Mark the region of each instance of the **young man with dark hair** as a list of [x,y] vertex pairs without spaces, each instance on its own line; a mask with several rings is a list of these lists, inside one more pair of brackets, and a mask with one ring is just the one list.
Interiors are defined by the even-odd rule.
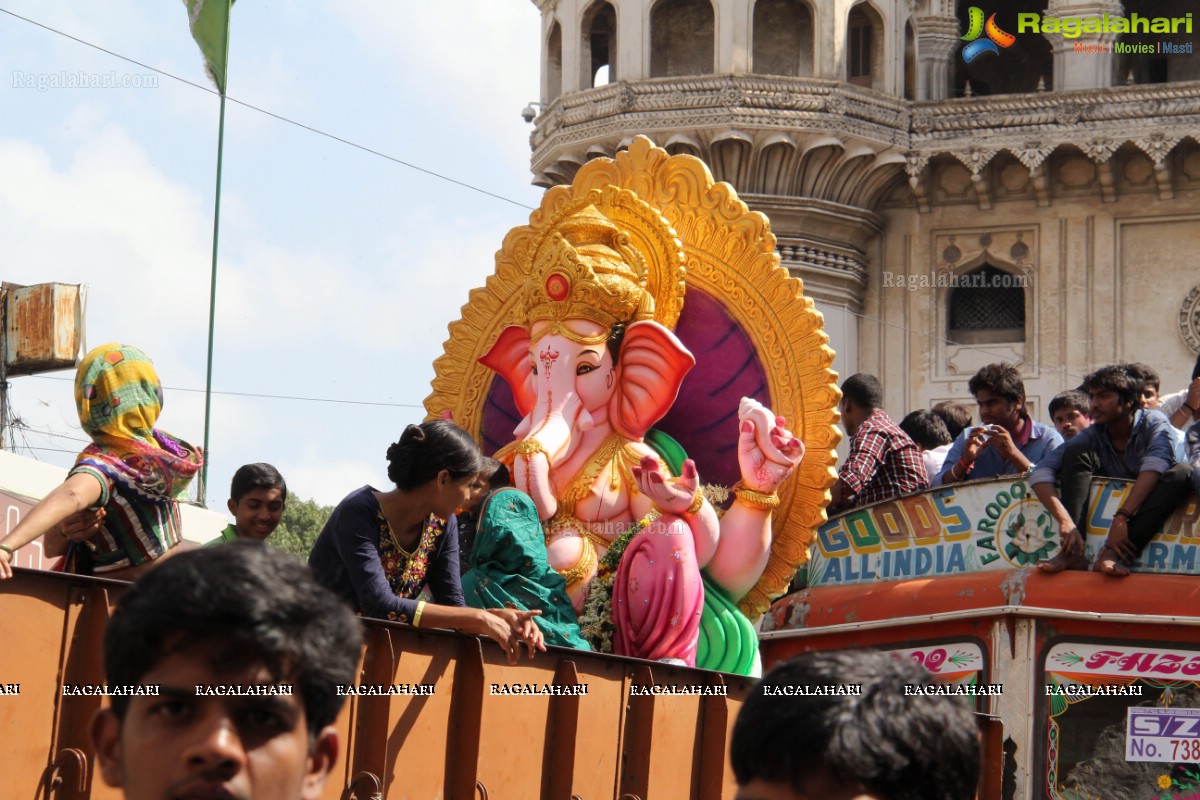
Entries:
[[978,403],[981,425],[963,431],[955,441],[946,457],[942,470],[934,481],[935,485],[1025,472],[1063,441],[1057,431],[1031,419],[1025,407],[1025,389],[1019,372],[1013,364],[998,363],[984,366],[968,381],[968,388]]
[[335,687],[355,683],[362,639],[361,626],[349,609],[315,580],[302,562],[261,542],[241,540],[222,547],[193,550],[168,559],[125,592],[106,628],[104,644],[105,673],[109,687],[158,687],[158,695],[118,696],[92,720],[92,736],[104,782],[123,791],[126,800],[205,797],[232,800],[317,800],[339,753],[338,736],[333,724],[343,702]]
[[953,440],[948,431],[942,418],[930,410],[920,409],[910,413],[899,423],[899,427],[920,447],[927,478],[931,481],[940,471]]
[[1149,409],[1158,409],[1160,402],[1159,392],[1160,394],[1161,380],[1157,371],[1148,365],[1140,362],[1135,362],[1122,365],[1141,386],[1139,394],[1139,400],[1142,408]]
[[877,378],[867,374],[855,374],[842,384],[843,397],[839,406],[843,423],[850,438],[850,453],[839,471],[839,477],[831,491],[831,505],[845,509],[881,501],[897,495],[913,492],[929,487],[919,447],[891,420],[882,408],[882,388]]
[[946,426],[952,441],[956,439],[962,431],[972,425],[973,419],[968,409],[962,404],[951,401],[943,401],[934,405],[931,410],[942,419]]
[[236,521],[223,529],[221,538],[212,542],[233,541],[242,538],[264,540],[279,526],[285,508],[287,497],[287,486],[282,476],[276,468],[266,462],[242,465],[234,474],[227,506]]
[[[1083,537],[1086,522],[1088,492],[1093,476],[1126,479],[1135,481],[1112,520],[1107,540],[1095,558],[1094,570],[1113,576],[1127,575],[1136,558],[1190,490],[1190,466],[1176,462],[1173,428],[1161,412],[1141,408],[1143,379],[1131,373],[1124,364],[1101,368],[1084,378],[1083,386],[1089,394],[1093,424],[1039,463],[1028,480],[1035,493],[1060,526],[1061,553],[1037,566],[1045,572],[1087,568]],[[1060,485],[1061,498],[1055,491],[1056,478]]]
[[1078,389],[1061,392],[1052,399],[1048,407],[1049,413],[1056,429],[1065,441],[1069,441],[1080,432],[1090,426],[1091,422],[1089,406],[1090,402],[1088,395]]
[[[738,789],[735,800],[970,800],[976,794],[981,760],[978,725],[970,708],[959,698],[919,691],[934,684],[930,673],[910,659],[876,651],[811,652],[774,667],[746,699],[733,728],[730,757]],[[861,694],[836,693],[837,688],[861,685]]]

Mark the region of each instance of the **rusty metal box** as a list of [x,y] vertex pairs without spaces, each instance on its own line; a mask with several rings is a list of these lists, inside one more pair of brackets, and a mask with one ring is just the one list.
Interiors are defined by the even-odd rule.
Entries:
[[74,368],[81,348],[83,331],[83,294],[80,285],[57,283],[45,283],[31,286],[18,287],[10,284],[5,286],[6,320],[4,358],[10,375],[31,374],[49,371]]

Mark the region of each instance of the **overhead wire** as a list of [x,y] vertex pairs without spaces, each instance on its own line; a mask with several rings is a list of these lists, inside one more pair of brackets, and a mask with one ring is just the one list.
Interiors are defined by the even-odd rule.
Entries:
[[[534,208],[521,202],[394,156],[263,108],[226,94],[227,101],[342,144],[469,190],[529,210]],[[102,46],[4,8],[0,6],[0,12],[113,57],[213,95],[220,95],[215,89],[108,49]]]
[[[425,405],[413,403],[404,403],[377,401],[347,400],[343,399],[312,397],[292,395],[281,395],[247,392],[212,390],[212,395],[221,395],[254,398],[340,404],[367,406],[423,409]],[[174,392],[199,393],[203,394],[205,390],[201,388],[162,386],[164,390]],[[68,382],[73,382],[74,378],[43,375],[34,375],[29,377],[45,380],[52,380]]]

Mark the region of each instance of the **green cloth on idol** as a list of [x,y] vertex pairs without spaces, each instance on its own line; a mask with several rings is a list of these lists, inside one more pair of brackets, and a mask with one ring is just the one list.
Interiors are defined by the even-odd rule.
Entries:
[[475,539],[470,559],[470,568],[461,578],[466,605],[482,609],[512,606],[527,610],[541,609],[542,613],[537,619],[547,644],[590,650],[590,645],[581,637],[575,613],[567,593],[564,579],[550,567],[544,541],[544,533],[536,507],[530,497],[519,490],[508,488],[494,492],[484,499],[480,512]]

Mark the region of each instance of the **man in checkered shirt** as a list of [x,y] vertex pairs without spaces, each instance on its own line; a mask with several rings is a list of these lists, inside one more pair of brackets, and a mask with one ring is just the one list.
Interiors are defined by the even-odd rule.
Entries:
[[882,408],[882,388],[878,378],[868,374],[855,374],[842,384],[843,398],[839,406],[843,424],[850,437],[850,454],[839,471],[839,478],[832,489],[832,505],[842,510],[873,503],[928,488],[929,484],[919,446],[895,424]]

